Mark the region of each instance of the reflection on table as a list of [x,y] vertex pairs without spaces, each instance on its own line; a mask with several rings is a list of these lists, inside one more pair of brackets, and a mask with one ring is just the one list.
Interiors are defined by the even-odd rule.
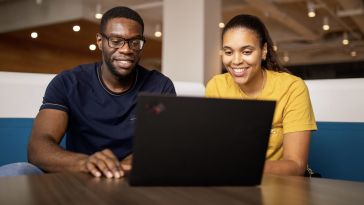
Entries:
[[0,204],[25,204],[29,205],[56,204],[65,204],[69,205],[74,204],[100,205],[105,204],[109,205],[118,204],[146,204],[150,205],[157,204],[171,204],[175,205],[182,204],[206,204],[210,205],[217,204],[237,204],[241,205],[248,204],[287,204],[291,205],[316,204],[332,205],[339,204],[364,204],[364,183],[345,181],[313,178],[295,177],[286,177],[267,175],[263,178],[262,185],[254,187],[245,187],[241,186],[233,187],[130,187],[126,179],[117,179],[95,178],[87,174],[77,173],[56,173],[40,175],[11,177],[0,177]]

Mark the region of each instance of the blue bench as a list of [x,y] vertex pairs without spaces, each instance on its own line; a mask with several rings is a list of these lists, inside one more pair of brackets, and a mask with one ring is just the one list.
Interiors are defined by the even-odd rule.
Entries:
[[33,122],[33,118],[0,118],[0,136],[1,140],[0,147],[0,165],[4,165],[4,164],[23,161],[27,161],[27,150],[28,138],[29,138]]
[[347,180],[364,181],[364,123],[333,122],[318,122],[318,131],[314,132],[311,139],[309,159],[309,164],[312,169],[320,173],[325,178],[342,179]]
[[[0,166],[3,165],[16,162],[27,162],[27,147],[34,119],[32,118],[0,118],[0,160]],[[65,138],[61,141],[61,146],[65,147]]]
[[[310,150],[309,161],[310,167],[321,174],[326,178],[351,180],[360,181],[364,181],[364,165],[363,161],[364,153],[364,123],[350,123],[328,122],[318,122],[318,131],[313,133]],[[9,163],[23,161],[27,161],[27,145],[33,122],[33,118],[0,118],[0,134],[1,138],[0,149],[0,166]]]

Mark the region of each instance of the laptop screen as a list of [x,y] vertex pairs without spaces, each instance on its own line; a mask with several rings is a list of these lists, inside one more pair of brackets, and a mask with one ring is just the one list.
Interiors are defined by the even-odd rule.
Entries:
[[137,116],[135,136],[133,142],[133,158],[130,185],[142,185],[146,186],[159,185],[183,186],[236,185],[260,185],[275,105],[274,101],[239,100],[229,99],[219,99],[196,97],[186,97],[142,95],[138,97],[137,110]]

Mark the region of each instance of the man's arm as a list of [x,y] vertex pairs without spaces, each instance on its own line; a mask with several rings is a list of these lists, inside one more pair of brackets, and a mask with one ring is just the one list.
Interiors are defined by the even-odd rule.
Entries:
[[99,177],[103,175],[109,178],[113,177],[118,178],[124,175],[122,168],[117,158],[110,150],[106,149],[89,156],[84,154],[76,153],[65,150],[60,147],[59,144],[63,137],[67,128],[68,120],[68,114],[63,111],[52,109],[43,109],[38,114],[34,123],[28,148],[28,158],[30,162],[43,169],[50,172],[67,171],[89,172],[94,176]]
[[309,149],[310,137],[311,131],[302,131],[296,132],[288,133],[284,135],[283,144],[283,159],[274,161],[275,160],[268,160],[265,164],[264,173],[283,175],[303,175],[306,169]]

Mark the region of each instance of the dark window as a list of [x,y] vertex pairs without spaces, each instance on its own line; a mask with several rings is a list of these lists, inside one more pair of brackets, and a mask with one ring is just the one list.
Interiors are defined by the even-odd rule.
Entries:
[[330,64],[322,64],[302,65],[286,66],[293,74],[302,78],[303,79],[324,79],[347,78],[364,78],[364,61],[359,61],[357,62],[334,63]]

